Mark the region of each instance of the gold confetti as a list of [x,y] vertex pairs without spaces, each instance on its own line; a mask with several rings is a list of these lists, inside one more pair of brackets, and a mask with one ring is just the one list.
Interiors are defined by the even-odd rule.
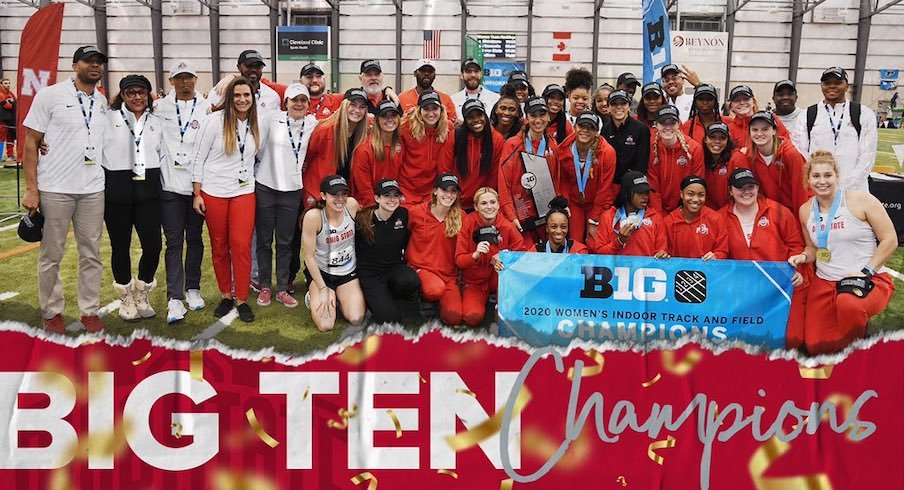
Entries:
[[[470,430],[464,432],[458,433],[453,436],[446,436],[445,440],[452,449],[457,452],[474,446],[490,437],[500,431],[504,414],[504,407],[502,407],[490,418]],[[526,387],[522,387],[521,391],[517,395],[512,414],[513,419],[517,417],[531,399],[532,395]]]
[[392,420],[394,424],[396,432],[396,438],[401,438],[402,434],[402,431],[399,419],[397,417],[392,409],[387,409],[387,413]]
[[619,476],[616,481],[616,482],[621,484],[624,488],[625,487],[627,486],[627,482],[624,476]]
[[509,478],[501,481],[500,484],[499,490],[512,490],[513,486],[513,479]]
[[263,363],[268,363],[274,361],[275,357],[273,356],[268,356],[261,359],[262,364]]
[[120,423],[115,425],[113,429],[108,431],[104,431],[85,437],[78,438],[74,443],[64,454],[63,461],[82,460],[87,460],[89,454],[93,454],[101,457],[116,456],[126,450],[128,445],[126,433],[132,431],[132,425],[129,420],[123,419]]
[[448,475],[454,478],[454,479],[458,479],[458,474],[453,471],[446,469],[441,469],[437,470],[438,475],[439,474],[443,474]]
[[305,392],[304,392],[302,397],[302,401],[306,401],[310,393],[310,386],[307,386]]
[[191,378],[199,381],[203,381],[203,351],[199,350],[195,350],[190,352],[190,372]]
[[668,350],[662,352],[662,366],[667,372],[678,375],[685,375],[690,372],[693,368],[703,357],[703,355],[701,351],[694,349],[690,349],[681,361],[676,364],[675,359],[675,352]]
[[773,436],[756,450],[749,462],[748,468],[753,482],[757,490],[829,490],[833,489],[826,474],[800,475],[802,476],[768,478],[763,476],[774,461],[779,458],[790,450],[790,444],[779,440],[777,436]]
[[821,380],[829,379],[831,376],[833,371],[834,365],[829,365],[812,368],[807,368],[799,364],[799,374],[802,379]]
[[455,390],[456,393],[460,393],[476,398],[476,394],[472,391],[467,389],[465,389],[460,388]]
[[657,375],[655,376],[650,380],[646,382],[642,383],[642,387],[646,388],[651,386],[658,382],[661,378],[661,373],[657,373]]
[[64,467],[56,469],[51,472],[50,479],[48,486],[48,490],[71,490],[73,486],[70,479],[68,469]]
[[356,347],[350,347],[340,354],[336,359],[346,364],[357,365],[362,363],[373,355],[378,350],[380,342],[380,338],[375,335],[370,335],[364,341],[360,349]]
[[656,450],[668,448],[672,448],[676,446],[676,439],[670,435],[666,439],[652,442],[648,447],[648,457],[653,461],[660,465],[663,465],[664,458],[661,456],[655,453]]
[[280,443],[267,433],[262,427],[258,421],[253,408],[249,408],[245,415],[252,428],[260,439],[273,449]]
[[372,473],[368,472],[363,472],[351,478],[351,480],[355,485],[359,485],[365,481],[371,482],[368,485],[367,490],[376,490],[378,487],[378,480]]
[[180,439],[182,436],[182,431],[183,429],[182,424],[177,422],[178,423],[172,423],[171,425],[171,429],[175,429],[172,434],[176,439]]
[[[595,361],[596,365],[592,366],[584,366],[580,374],[582,378],[586,378],[600,374],[603,370],[605,358],[599,351],[586,350],[584,354]],[[575,371],[573,366],[567,372],[567,379],[572,380],[574,379]]]
[[148,351],[143,357],[137,360],[132,361],[133,366],[137,366],[147,361],[151,356],[151,351]]
[[[542,460],[547,460],[552,457],[560,444],[544,433],[542,427],[536,426],[527,426],[522,433],[522,444],[524,453],[533,455]],[[577,439],[573,441],[566,452],[556,465],[556,469],[567,471],[578,469],[589,456],[592,445],[589,436],[583,431]]]
[[358,406],[353,404],[350,411],[343,408],[338,408],[338,414],[340,418],[341,422],[330,420],[327,423],[328,427],[336,429],[343,430],[347,428],[349,419],[354,418],[358,413]]
[[419,373],[418,374],[419,378],[421,382],[425,384],[427,382],[423,375]]

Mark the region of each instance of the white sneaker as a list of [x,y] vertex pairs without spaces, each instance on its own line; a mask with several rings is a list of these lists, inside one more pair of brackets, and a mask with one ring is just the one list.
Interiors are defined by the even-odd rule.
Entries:
[[169,300],[168,304],[167,323],[171,324],[183,320],[185,315],[187,311],[182,301],[176,298]]
[[186,293],[186,301],[187,301],[189,310],[196,311],[205,308],[205,302],[201,295],[200,291],[196,289],[189,289]]

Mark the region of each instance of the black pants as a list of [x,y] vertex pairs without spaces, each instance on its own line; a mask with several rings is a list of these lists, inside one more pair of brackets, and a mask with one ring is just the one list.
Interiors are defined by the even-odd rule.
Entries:
[[159,262],[162,248],[161,227],[161,206],[160,201],[161,189],[159,169],[147,169],[145,181],[132,181],[132,170],[116,171],[105,170],[105,207],[104,218],[111,245],[111,266],[115,282],[119,284],[128,284],[132,278],[131,263],[131,241],[133,228],[137,232],[142,250],[138,266],[138,279],[145,282],[153,281]]
[[301,205],[296,220],[294,234],[291,244],[291,253],[289,269],[289,277],[288,282],[293,283],[302,267],[301,252],[301,218],[304,213],[303,207]]
[[395,323],[401,323],[401,314],[396,299],[410,297],[420,289],[420,280],[416,272],[405,264],[397,264],[385,272],[379,273],[359,269],[358,274],[365,299],[368,307],[373,315],[372,319],[375,323],[380,324],[388,322]]
[[[167,287],[167,299],[185,299],[185,291],[192,289],[200,290],[201,268],[204,251],[202,236],[204,217],[193,210],[193,196],[163,191],[160,199],[166,248],[164,255]],[[183,243],[185,247],[184,264],[183,263]]]
[[290,277],[290,266],[292,251],[292,241],[297,225],[298,210],[301,204],[301,190],[284,192],[275,190],[257,182],[255,190],[256,203],[255,230],[257,240],[256,253],[258,265],[258,281],[262,288],[271,288],[272,284],[273,242],[275,234],[276,250],[276,274],[275,291],[285,291]]

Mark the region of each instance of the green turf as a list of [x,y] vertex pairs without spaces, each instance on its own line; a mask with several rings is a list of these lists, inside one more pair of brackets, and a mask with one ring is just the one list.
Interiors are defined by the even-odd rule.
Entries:
[[878,129],[879,139],[878,143],[876,165],[885,166],[891,166],[896,167],[900,173],[903,168],[899,165],[891,145],[904,144],[904,129]]

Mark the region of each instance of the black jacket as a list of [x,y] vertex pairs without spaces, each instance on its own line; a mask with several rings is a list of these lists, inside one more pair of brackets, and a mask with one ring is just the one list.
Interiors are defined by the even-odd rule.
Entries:
[[613,182],[617,184],[621,182],[622,177],[628,170],[636,170],[646,174],[649,161],[650,147],[650,132],[646,125],[630,116],[621,127],[616,127],[614,120],[604,124],[601,133],[615,150],[617,157],[616,169]]

